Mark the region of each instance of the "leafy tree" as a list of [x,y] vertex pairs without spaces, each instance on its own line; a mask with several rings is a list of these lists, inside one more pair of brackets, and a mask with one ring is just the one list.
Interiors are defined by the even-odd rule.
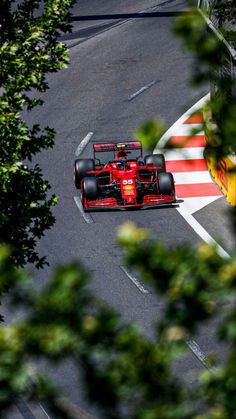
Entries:
[[[134,326],[126,326],[118,314],[94,298],[91,293],[87,275],[78,263],[58,268],[45,289],[37,293],[32,291],[24,274],[13,268],[9,247],[0,247],[0,292],[10,285],[12,291],[10,295],[13,305],[19,304],[24,306],[26,318],[0,330],[0,411],[3,416],[15,398],[23,395],[24,399],[46,401],[50,410],[58,418],[76,418],[80,415],[65,402],[45,377],[31,371],[27,363],[27,359],[35,360],[44,359],[58,363],[69,357],[73,359],[76,367],[82,371],[90,399],[101,407],[103,416],[111,418],[158,419],[186,418],[203,419],[231,419],[235,417],[236,405],[235,397],[236,383],[236,327],[235,308],[236,286],[236,256],[234,252],[229,258],[222,258],[214,246],[203,244],[197,249],[179,246],[171,250],[156,240],[150,240],[148,230],[138,229],[132,224],[126,224],[119,229],[118,236],[119,243],[124,247],[126,263],[131,267],[139,270],[144,281],[148,282],[166,302],[162,321],[156,326],[156,339],[150,341],[141,336]],[[220,313],[221,320],[216,331],[219,341],[227,344],[228,350],[225,362],[202,372],[194,389],[188,387],[181,378],[176,378],[172,367],[175,361],[185,354],[187,340],[194,335],[204,320],[217,319]],[[206,82],[213,73],[208,61],[219,67],[218,56],[222,45],[207,32],[203,19],[195,15],[178,21],[176,31],[184,36],[187,46],[196,54],[198,71],[194,75],[194,83]],[[224,119],[219,119],[220,132],[218,148],[212,147],[212,151],[218,159],[231,151],[236,124],[234,103],[213,98],[209,105],[218,107],[221,113],[230,112]],[[158,131],[164,129],[161,124],[147,124],[141,133],[148,144],[157,140]],[[232,208],[232,227],[236,234],[236,209]],[[214,366],[209,357],[209,367]]]
[[49,183],[43,179],[41,170],[37,165],[29,167],[23,162],[31,161],[33,156],[40,151],[53,146],[54,130],[48,127],[41,129],[37,123],[30,127],[22,118],[22,111],[30,111],[35,107],[43,104],[43,100],[39,98],[39,93],[45,92],[49,87],[45,76],[49,73],[55,72],[68,65],[68,56],[67,47],[57,40],[61,32],[71,31],[69,8],[75,0],[47,0],[43,1],[35,0],[26,0],[16,3],[10,0],[2,0],[0,6],[0,60],[1,64],[0,73],[0,142],[1,146],[0,167],[0,175],[1,195],[0,202],[1,242],[10,243],[13,248],[11,257],[14,263],[21,266],[28,262],[33,263],[38,267],[42,267],[45,262],[45,257],[40,257],[35,249],[37,241],[55,221],[50,208],[57,203],[55,195],[48,197]]
[[234,0],[214,0],[210,2],[209,15],[210,17],[222,32],[226,38],[236,46],[236,30],[235,26],[236,16],[236,5]]

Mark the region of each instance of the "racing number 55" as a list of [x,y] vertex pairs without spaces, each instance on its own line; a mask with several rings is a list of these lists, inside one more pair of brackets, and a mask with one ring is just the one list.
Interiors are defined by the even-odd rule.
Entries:
[[123,181],[123,185],[129,185],[133,184],[133,180],[131,179],[126,180],[128,179],[124,179]]

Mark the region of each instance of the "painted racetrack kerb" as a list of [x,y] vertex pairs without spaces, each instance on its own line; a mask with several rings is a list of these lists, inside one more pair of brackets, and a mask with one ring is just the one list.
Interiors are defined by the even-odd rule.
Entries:
[[[154,153],[156,153],[160,150],[158,149],[164,147],[169,138],[173,135],[174,132],[176,132],[177,128],[180,133],[180,135],[184,135],[185,134],[181,131],[187,129],[182,124],[189,116],[196,111],[202,108],[203,106],[210,97],[208,93],[189,109],[164,133],[153,152]],[[182,125],[182,129],[181,126],[181,124]]]
[[[192,114],[202,109],[203,106],[209,98],[209,94],[207,94],[183,114],[165,133],[160,140],[154,150],[153,153],[163,152],[162,148],[164,148],[167,142],[171,136],[176,135],[186,135],[190,128],[184,126],[183,124],[188,118]],[[214,244],[217,249],[219,254],[223,257],[229,258],[229,254],[219,245],[201,225],[194,217],[190,211],[189,212],[188,205],[182,204],[176,209],[202,240],[209,244]],[[181,150],[171,151],[173,159],[181,159]],[[186,148],[184,154],[182,153],[182,158],[188,158],[188,152],[189,152]],[[192,124],[191,128],[194,128],[194,124]],[[198,154],[194,157],[198,159]],[[199,135],[203,133],[200,131]],[[196,208],[197,210],[201,208]],[[184,155],[187,153],[187,156]]]

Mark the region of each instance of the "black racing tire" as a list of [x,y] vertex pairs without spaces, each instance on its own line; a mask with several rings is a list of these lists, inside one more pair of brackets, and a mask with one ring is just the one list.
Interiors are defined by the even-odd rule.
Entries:
[[148,155],[144,157],[144,161],[145,165],[148,163],[153,163],[154,166],[160,166],[160,169],[158,169],[158,172],[164,172],[166,171],[165,158],[163,154],[151,154],[153,155]]
[[162,172],[164,173],[158,173],[157,176],[158,183],[159,193],[163,195],[171,195],[175,196],[175,192],[174,181],[172,173],[166,172]]
[[98,198],[98,182],[96,178],[92,176],[91,177],[87,177],[83,178],[82,183],[82,189],[84,197],[87,200],[94,200]]
[[93,159],[76,159],[74,165],[74,175],[75,187],[78,189],[80,189],[81,185],[81,180],[86,176],[87,172],[92,171],[93,171],[95,167],[95,163]]

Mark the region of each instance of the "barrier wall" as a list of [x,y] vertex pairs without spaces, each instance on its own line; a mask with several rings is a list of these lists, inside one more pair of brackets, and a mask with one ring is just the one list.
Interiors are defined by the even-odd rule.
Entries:
[[[228,42],[219,29],[219,18],[214,17],[215,1],[213,0],[198,0],[197,4],[199,11],[209,28],[215,35],[221,43],[222,48],[221,53],[222,57],[222,66],[218,69],[213,81],[211,79],[211,96],[214,97],[218,94],[220,94],[220,88],[222,80],[225,78],[225,74],[227,74],[228,79],[232,81],[229,92],[223,92],[223,94],[228,94],[230,98],[236,98],[236,85],[235,81],[236,77],[236,51],[230,42]],[[232,206],[236,206],[236,154],[222,159],[218,165],[214,158],[205,156],[208,169],[215,183],[226,197],[228,201]],[[205,136],[207,143],[214,144],[214,134],[209,133],[206,128]],[[203,109],[204,118],[207,125],[212,127],[214,124],[210,115],[206,115]],[[218,128],[215,126],[216,132]]]
[[[209,172],[212,178],[216,184],[221,190],[224,195],[225,195],[227,200],[232,206],[236,206],[236,155],[228,156],[223,159],[217,164],[216,160],[211,156],[205,155],[205,158]],[[204,116],[206,124],[206,128],[205,135],[206,143],[213,143],[214,141],[213,135],[209,133],[207,129],[207,125],[209,122],[209,113],[207,116],[204,111]]]

